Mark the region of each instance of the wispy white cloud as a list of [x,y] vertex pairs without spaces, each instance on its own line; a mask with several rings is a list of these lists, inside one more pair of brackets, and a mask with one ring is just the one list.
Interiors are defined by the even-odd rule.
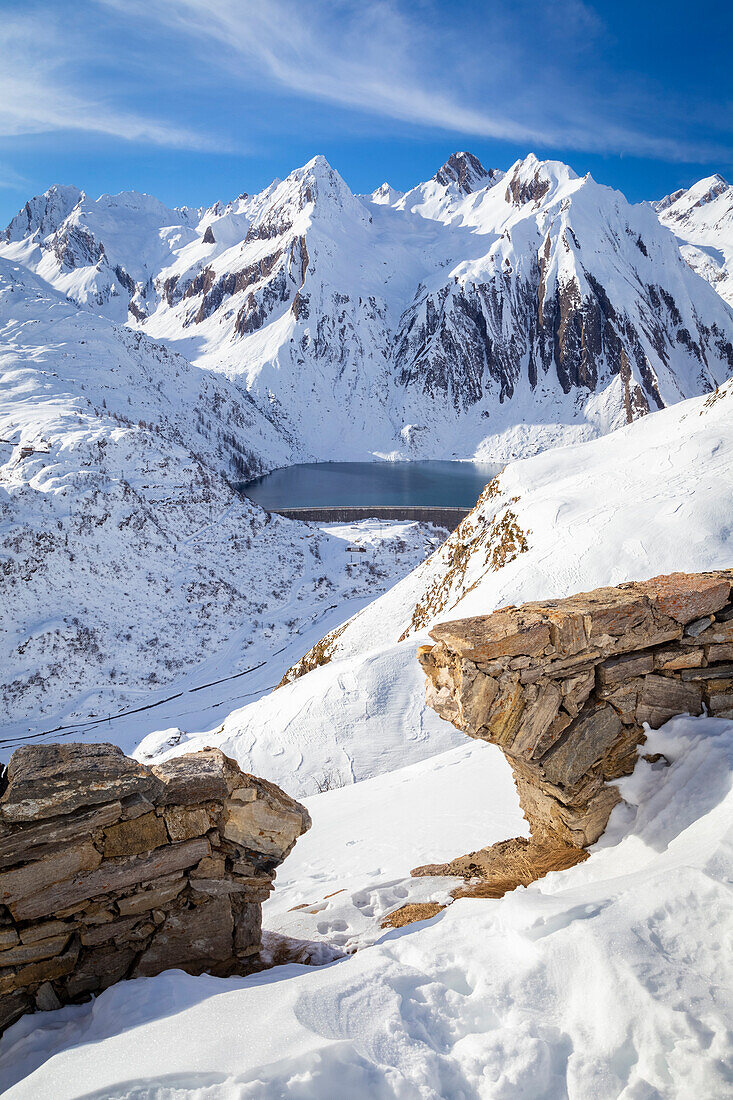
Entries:
[[4,15],[0,27],[0,137],[57,131],[78,131],[173,147],[210,149],[214,145],[208,137],[172,123],[130,111],[106,101],[105,89],[86,77],[83,70],[93,58],[94,44],[92,36],[88,41],[89,56],[84,57],[84,41],[70,35],[51,10],[46,9],[14,17]]
[[[178,0],[159,0],[151,11],[146,0],[98,0],[101,5],[128,17],[154,19],[197,51],[201,64],[223,69],[242,86],[267,83],[305,97],[409,123],[522,144],[641,155],[669,159],[701,160],[725,154],[726,148],[712,142],[692,141],[622,121],[633,92],[627,79],[625,98],[615,97],[612,84],[598,96],[571,68],[553,68],[552,53],[561,47],[571,60],[602,36],[604,28],[597,12],[581,0],[555,0],[547,9],[518,0],[511,5],[483,5],[479,21],[457,8],[447,20],[429,0],[406,5],[394,0],[365,3],[354,0]],[[524,43],[534,43],[534,54]]]
[[[185,32],[198,41],[215,41],[225,54],[217,60],[245,82],[250,79],[253,66],[281,86],[301,94],[343,106],[354,107],[400,120],[509,140],[532,140],[540,137],[540,131],[461,102],[432,81],[420,78],[420,59],[426,59],[433,45],[432,37],[387,1],[368,4],[313,3],[306,6],[287,0],[270,0],[265,4],[254,0],[162,0],[155,13],[170,28]],[[108,0],[121,8],[120,0]]]
[[[607,33],[597,9],[585,0],[514,0],[473,5],[440,5],[437,0],[156,0],[81,0],[62,8],[51,0],[28,0],[19,15],[4,14],[0,27],[0,137],[59,131],[104,135],[171,148],[244,152],[239,131],[266,132],[271,143],[287,130],[288,113],[281,96],[351,111],[354,124],[370,119],[424,128],[537,148],[552,148],[692,161],[730,160],[730,143],[722,123],[683,126],[695,106],[674,104],[669,91],[655,88],[646,74],[626,74],[622,82],[598,62]],[[321,130],[344,128],[344,116],[324,110],[319,115]],[[244,107],[249,97],[257,106],[248,117]],[[690,131],[710,135],[692,141]]]

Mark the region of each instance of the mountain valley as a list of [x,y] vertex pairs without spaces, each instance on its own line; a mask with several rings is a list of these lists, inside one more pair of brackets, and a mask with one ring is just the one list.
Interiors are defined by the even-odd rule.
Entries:
[[[104,772],[81,793],[54,771],[51,811],[11,762],[0,791],[0,934],[3,991],[29,998],[0,1019],[0,1090],[12,1100],[326,1098],[641,1100],[722,1096],[726,1090],[729,892],[733,671],[733,298],[730,292],[730,187],[717,175],[659,201],[637,204],[562,163],[525,156],[503,172],[459,151],[428,180],[402,192],[387,184],[359,196],[321,155],[259,192],[206,208],[172,208],[136,191],[94,198],[61,184],[28,201],[0,238],[0,760],[24,746],[62,745],[58,759],[110,760],[150,787],[132,795]],[[500,896],[441,861],[477,859],[488,845],[528,844],[529,822],[505,752],[453,715],[491,695],[491,654],[454,662],[453,680],[480,685],[456,704],[438,670],[428,691],[420,663],[433,630],[461,618],[478,634],[508,610],[527,643],[523,604],[572,596],[590,602],[563,666],[548,618],[538,660],[555,664],[553,715],[590,680],[588,711],[613,711],[600,686],[617,674],[632,695],[642,675],[683,702],[634,730],[633,751],[609,779],[614,806],[605,832],[571,861]],[[249,479],[300,463],[478,461],[495,464],[475,504],[454,531],[412,519],[288,519],[245,496]],[[629,645],[617,623],[586,649],[599,588],[630,604],[629,583],[667,574],[677,603],[701,572],[726,590],[713,607],[674,620],[671,673],[657,673],[663,644]],[[189,947],[174,921],[194,920],[202,942],[225,931],[231,947],[246,898],[251,969],[161,966],[135,977],[126,963],[104,985],[70,957],[114,960],[140,939]],[[275,876],[243,858],[253,820],[263,853],[282,822],[268,815],[268,800],[312,826]],[[44,895],[43,879],[69,907],[30,927],[8,898]],[[526,646],[501,655],[532,707],[535,660]],[[86,797],[96,832],[75,836],[63,808],[72,797],[87,823]],[[213,802],[211,763],[242,776]],[[175,794],[149,796],[165,774]]]

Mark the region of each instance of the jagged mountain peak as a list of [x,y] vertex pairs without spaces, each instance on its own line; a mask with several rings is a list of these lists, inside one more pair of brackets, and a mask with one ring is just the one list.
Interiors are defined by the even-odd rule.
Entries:
[[44,192],[30,199],[11,221],[4,232],[5,239],[9,241],[19,241],[39,231],[42,238],[54,232],[68,216],[77,204],[86,197],[83,191],[73,185],[62,185],[54,184]]
[[[197,363],[234,374],[269,414],[276,399],[278,428],[302,443],[302,454],[336,456],[321,441],[325,432],[343,458],[376,451],[420,457],[482,452],[497,455],[608,430],[644,412],[715,386],[733,370],[733,320],[725,304],[687,269],[671,234],[661,230],[649,204],[630,206],[619,192],[576,175],[567,165],[531,154],[515,163],[505,177],[487,171],[470,153],[455,153],[435,176],[395,201],[388,183],[370,196],[356,196],[324,156],[316,156],[258,194],[205,210],[194,224],[145,214],[153,200],[133,193],[80,204],[40,249],[36,240],[0,247],[0,253],[35,270],[76,301],[164,340],[198,338]],[[694,211],[712,225],[727,202],[720,198]],[[702,241],[713,257],[714,243]]]
[[654,210],[660,213],[672,206],[675,202],[683,196],[686,192],[686,188],[680,188],[658,200],[652,200],[650,204]]
[[253,205],[254,212],[252,233],[259,236],[259,226],[265,236],[278,236],[292,227],[301,214],[306,214],[310,220],[330,220],[345,215],[366,222],[369,216],[362,202],[357,199],[341,176],[322,154],[318,154],[302,166],[296,169],[274,188],[269,188],[256,199]]
[[733,304],[733,186],[718,172],[688,187],[680,189],[660,200],[651,204],[661,223],[674,232],[685,260],[697,273],[707,280],[726,301]]
[[702,179],[687,190],[691,193],[702,194],[710,193],[714,197],[732,187],[721,173],[715,173],[710,176]]
[[455,184],[463,194],[469,194],[481,188],[496,182],[503,174],[494,169],[487,170],[475,155],[466,151],[460,151],[452,154],[433,177],[436,182],[444,186]]
[[540,161],[533,152],[528,156],[515,162],[506,174],[506,188],[505,197],[507,202],[519,207],[529,203],[539,206],[551,191],[579,178],[572,168],[562,162],[550,160]]
[[675,206],[683,207],[687,209],[708,204],[728,192],[733,196],[733,187],[721,173],[715,173],[710,176],[699,180],[688,188],[681,188],[650,204],[659,214]]
[[314,174],[318,174],[322,173],[329,174],[335,171],[330,164],[324,154],[316,154],[299,169],[294,170]]
[[403,196],[404,192],[398,190],[385,181],[368,196],[369,201],[377,205],[392,205],[400,200]]
[[317,154],[302,166],[296,169],[287,176],[283,182],[284,186],[292,183],[309,184],[323,188],[327,194],[329,190],[343,192],[353,195],[348,186],[336,169],[333,168],[323,154]]
[[460,151],[451,155],[431,179],[417,185],[403,195],[396,203],[397,208],[419,214],[429,220],[450,221],[469,195],[481,194],[503,179],[504,173],[496,169],[487,170],[472,153]]

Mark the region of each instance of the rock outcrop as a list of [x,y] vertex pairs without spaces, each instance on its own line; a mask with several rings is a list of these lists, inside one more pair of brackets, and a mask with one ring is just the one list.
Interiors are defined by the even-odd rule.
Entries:
[[497,896],[516,885],[583,858],[582,850],[599,838],[620,795],[610,782],[633,771],[646,724],[655,729],[679,712],[733,718],[733,571],[700,574],[677,574],[595,590],[568,598],[501,609],[490,615],[439,624],[430,632],[435,644],[420,646],[417,655],[428,677],[427,702],[443,717],[471,736],[499,745],[512,767],[523,811],[530,826],[531,838],[507,841],[443,866],[417,869],[417,873],[452,873],[490,884],[475,892]]
[[241,772],[236,763],[214,748],[148,768],[127,757],[112,744],[54,744],[19,748],[9,762],[0,804],[0,1031],[25,1012],[83,1000],[123,978],[153,975],[175,966],[191,973],[246,974],[258,968],[261,943],[261,905],[271,890],[276,868],[311,824],[307,810],[269,782]]

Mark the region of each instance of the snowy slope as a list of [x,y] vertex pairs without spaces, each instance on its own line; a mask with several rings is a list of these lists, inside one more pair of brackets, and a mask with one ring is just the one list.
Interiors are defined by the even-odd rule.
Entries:
[[[678,717],[650,737],[649,750],[666,754],[669,769],[643,763],[620,785],[626,802],[614,810],[608,830],[585,863],[496,900],[458,900],[431,920],[390,932],[379,928],[383,915],[430,881],[434,898],[447,901],[446,880],[410,881],[409,868],[430,852],[463,851],[516,831],[517,808],[507,796],[506,775],[489,767],[497,750],[479,743],[392,775],[308,800],[314,826],[283,866],[275,893],[265,909],[265,927],[293,932],[293,921],[316,940],[378,942],[326,967],[282,966],[247,979],[192,978],[178,971],[116,985],[88,1004],[19,1020],[0,1042],[0,1086],[9,1100],[92,1097],[184,1100],[286,1097],[429,1100],[514,1100],[519,1097],[548,1100],[674,1100],[727,1096],[732,974],[728,944],[733,918],[730,896],[733,722]],[[310,904],[295,913],[284,912],[298,898]],[[359,846],[363,820],[368,844]]]
[[171,746],[164,737],[149,736],[138,749],[141,759],[178,754],[209,744],[219,745],[245,768],[261,773],[300,795],[313,793],[315,779],[329,774],[337,785],[349,784],[423,758],[456,743],[455,732],[424,705],[424,678],[415,658],[415,648],[435,621],[487,613],[501,606],[554,597],[674,571],[725,568],[733,563],[733,385],[732,381],[714,395],[687,401],[603,438],[510,464],[485,490],[473,512],[428,560],[316,645],[293,674],[313,669],[275,692],[231,712],[216,730],[206,726]]
[[729,304],[733,305],[733,188],[719,173],[699,181],[690,188],[680,190],[652,204],[657,212],[660,221],[676,235],[682,254],[692,269],[708,281]]
[[414,524],[398,529],[391,552],[381,557],[376,548],[394,537],[390,529],[372,539],[375,549],[369,568],[353,570],[344,552],[344,533],[331,534],[269,514],[234,493],[227,482],[263,470],[266,460],[288,461],[288,445],[242,390],[145,337],[81,309],[23,269],[0,259],[0,561],[3,613],[0,622],[0,715],[7,736],[20,737],[31,727],[52,728],[51,717],[108,713],[147,702],[146,696],[199,667],[199,683],[238,671],[282,646],[321,610],[375,594],[406,573],[432,546],[428,533]]
[[403,457],[507,459],[607,432],[639,416],[716,387],[733,371],[733,312],[682,259],[676,243],[647,204],[632,207],[623,196],[562,164],[529,156],[504,172],[486,169],[469,153],[454,153],[433,178],[400,196],[385,184],[371,196],[356,196],[321,155],[264,190],[203,211],[167,209],[151,197],[131,193],[91,200],[67,187],[32,200],[9,226],[0,254],[27,266],[80,303],[137,327],[181,352],[194,363],[235,379],[290,441],[292,460]]
[[693,571],[729,567],[733,556],[733,534],[730,521],[733,504],[733,380],[712,395],[684,402],[600,439],[509,464],[485,489],[474,510],[434,555],[386,595],[355,617],[335,642],[333,656],[361,654],[381,644],[414,637],[439,620],[486,613],[500,606],[563,596],[605,585],[681,570]]
[[169,729],[152,733],[141,742],[134,755],[143,762],[155,762],[213,745],[236,759],[242,768],[284,786],[295,798],[310,796],[321,787],[334,788],[350,785],[427,758],[461,743],[465,736],[424,706],[424,677],[411,646],[334,661],[312,671],[308,675],[226,715],[218,728],[171,737]]

